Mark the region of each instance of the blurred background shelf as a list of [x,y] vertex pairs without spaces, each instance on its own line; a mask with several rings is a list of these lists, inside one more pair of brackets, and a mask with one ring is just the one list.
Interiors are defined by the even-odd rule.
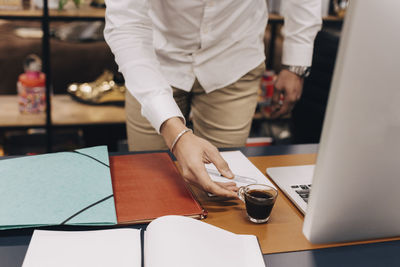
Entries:
[[[70,126],[79,126],[100,125],[98,126],[117,124],[125,125],[125,112],[124,107],[112,106],[86,105],[72,100],[70,96],[66,95],[54,95],[52,98],[52,125],[57,127]],[[0,128],[20,128],[41,127],[45,127],[46,117],[45,113],[31,114],[21,114],[18,109],[18,99],[16,95],[5,95],[0,97],[0,105],[5,112],[0,113]]]
[[[83,20],[104,20],[105,12],[105,8],[96,8],[92,7],[88,4],[81,4],[79,8],[72,6],[67,8],[63,10],[49,10],[49,20],[74,20],[78,19]],[[0,19],[22,19],[27,20],[34,19],[41,20],[43,17],[43,10],[31,7],[19,10],[8,10],[0,9]]]
[[[79,8],[71,6],[63,10],[49,10],[49,18],[57,20],[58,19],[93,19],[97,20],[104,19],[105,13],[105,9],[92,7],[88,4],[81,4]],[[29,7],[29,8],[17,10],[10,10],[0,9],[0,18],[7,19],[41,19],[43,15],[42,9],[40,9]],[[269,23],[283,23],[283,16],[278,14],[270,13],[269,16]],[[341,22],[342,18],[333,15],[323,17],[323,22]]]
[[[118,151],[121,142],[126,139],[125,130],[125,111],[123,106],[100,105],[87,105],[75,101],[68,95],[53,95],[51,102],[52,112],[53,144],[52,151],[59,151],[75,149],[84,146],[93,146],[101,144],[107,145],[110,151]],[[8,112],[0,112],[0,155],[19,155],[33,153],[45,153],[47,140],[46,131],[46,113],[30,114],[21,114],[18,109],[18,97],[15,95],[4,95],[0,97],[0,107]]]

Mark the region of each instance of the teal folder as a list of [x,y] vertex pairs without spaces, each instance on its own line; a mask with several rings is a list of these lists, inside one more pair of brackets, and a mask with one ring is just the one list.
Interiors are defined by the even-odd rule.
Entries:
[[51,153],[35,156],[28,156],[19,158],[0,160],[0,229],[6,229],[65,224],[70,225],[108,225],[117,223],[109,164],[107,146],[99,146],[68,152]]

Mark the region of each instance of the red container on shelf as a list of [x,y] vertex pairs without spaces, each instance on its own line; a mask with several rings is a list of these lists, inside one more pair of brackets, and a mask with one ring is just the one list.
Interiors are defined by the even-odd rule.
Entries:
[[274,71],[265,71],[261,79],[261,86],[262,96],[264,104],[264,106],[268,106],[271,104],[274,91],[274,83],[275,75]]
[[274,90],[275,72],[273,71],[268,70],[266,71],[265,71],[261,79],[260,84],[261,93],[259,102],[259,106],[261,111],[264,115],[270,113],[270,109],[271,107]]
[[46,108],[45,78],[45,73],[40,72],[41,64],[40,59],[29,55],[24,65],[25,73],[21,74],[18,79],[17,85],[18,97],[19,111],[22,113],[37,113],[44,112]]

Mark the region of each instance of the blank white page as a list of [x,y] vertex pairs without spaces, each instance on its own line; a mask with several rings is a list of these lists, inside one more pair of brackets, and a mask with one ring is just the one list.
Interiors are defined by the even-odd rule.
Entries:
[[112,229],[110,230],[82,231],[53,231],[35,230],[33,235],[26,255],[24,260],[23,267],[86,267],[90,266],[103,267],[115,266],[122,267],[141,267],[141,253],[140,230],[134,229]]
[[265,266],[258,242],[256,236],[244,235],[238,235],[200,221],[186,217],[180,216],[164,216],[153,221],[148,227],[145,234],[144,250],[145,266],[150,267],[170,266],[179,267],[185,267],[189,266],[194,267],[219,267],[223,266],[236,267],[263,267]]

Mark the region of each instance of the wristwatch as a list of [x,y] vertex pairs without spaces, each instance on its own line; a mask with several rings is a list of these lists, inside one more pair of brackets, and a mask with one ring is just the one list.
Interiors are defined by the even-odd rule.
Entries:
[[294,73],[299,76],[299,77],[304,78],[308,77],[310,74],[311,68],[307,66],[298,66],[286,65],[282,65],[282,68]]

